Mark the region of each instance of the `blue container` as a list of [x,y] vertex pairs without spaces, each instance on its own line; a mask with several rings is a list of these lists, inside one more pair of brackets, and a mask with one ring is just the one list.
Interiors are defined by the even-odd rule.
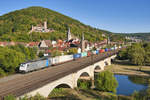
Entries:
[[86,57],[87,56],[87,52],[83,52],[82,54],[81,52],[81,57]]
[[96,50],[96,54],[99,54],[99,50]]
[[82,57],[81,56],[81,54],[74,54],[73,57],[75,59]]
[[107,50],[109,49],[105,48],[105,52],[109,51]]
[[46,63],[46,67],[50,66],[49,65],[49,60],[47,58]]

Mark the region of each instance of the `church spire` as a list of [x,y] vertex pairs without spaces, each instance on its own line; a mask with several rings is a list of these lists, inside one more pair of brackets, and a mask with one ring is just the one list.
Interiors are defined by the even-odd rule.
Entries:
[[67,36],[67,40],[68,42],[71,38],[70,26],[69,28],[68,26]]
[[84,33],[82,33],[81,45],[81,49],[83,53],[85,50],[85,44],[84,37]]
[[84,41],[84,33],[82,33],[82,41]]

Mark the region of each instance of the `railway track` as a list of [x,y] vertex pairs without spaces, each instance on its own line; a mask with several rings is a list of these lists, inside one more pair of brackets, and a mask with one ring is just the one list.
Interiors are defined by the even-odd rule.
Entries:
[[93,56],[93,59],[90,57],[81,58],[74,61],[72,61],[53,67],[46,68],[41,70],[25,74],[24,76],[19,77],[15,79],[6,81],[7,82],[0,83],[0,100],[4,98],[3,97],[8,95],[11,94],[16,96],[17,97],[29,92],[40,87],[58,79],[70,74],[71,73],[75,72],[86,67],[87,66],[92,65],[94,63],[104,59],[115,54],[117,51],[113,52],[109,52]]

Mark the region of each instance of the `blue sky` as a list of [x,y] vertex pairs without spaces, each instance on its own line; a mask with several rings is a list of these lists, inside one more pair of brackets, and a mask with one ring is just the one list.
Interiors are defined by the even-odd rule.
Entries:
[[66,15],[78,20],[86,24],[97,28],[102,29],[108,30],[114,32],[150,32],[150,0],[2,0],[0,4],[0,15],[2,15],[11,11],[12,11],[33,6],[40,6],[51,9]]

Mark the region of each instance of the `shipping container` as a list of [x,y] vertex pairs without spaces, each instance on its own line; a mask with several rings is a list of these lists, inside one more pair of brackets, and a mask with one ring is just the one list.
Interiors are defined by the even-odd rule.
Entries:
[[90,55],[91,57],[91,52],[89,50],[87,53],[88,58]]
[[77,53],[79,54],[74,54],[73,57],[74,59],[81,58],[81,53]]
[[61,63],[73,60],[73,55],[66,55],[62,56],[59,56],[59,63]]
[[109,49],[105,48],[105,52],[109,51],[107,50]]
[[109,48],[108,51],[111,51],[111,48]]
[[102,49],[98,51],[101,53],[106,52],[104,51],[106,50]]
[[73,55],[65,55],[63,56],[59,56],[51,58],[52,65],[54,65],[65,62],[72,60],[73,60]]
[[87,52],[82,52],[81,55],[81,57],[87,57]]
[[96,54],[99,54],[99,50],[96,50]]
[[96,54],[96,50],[91,52],[94,54]]
[[111,49],[113,52],[114,48],[114,47],[112,47]]

